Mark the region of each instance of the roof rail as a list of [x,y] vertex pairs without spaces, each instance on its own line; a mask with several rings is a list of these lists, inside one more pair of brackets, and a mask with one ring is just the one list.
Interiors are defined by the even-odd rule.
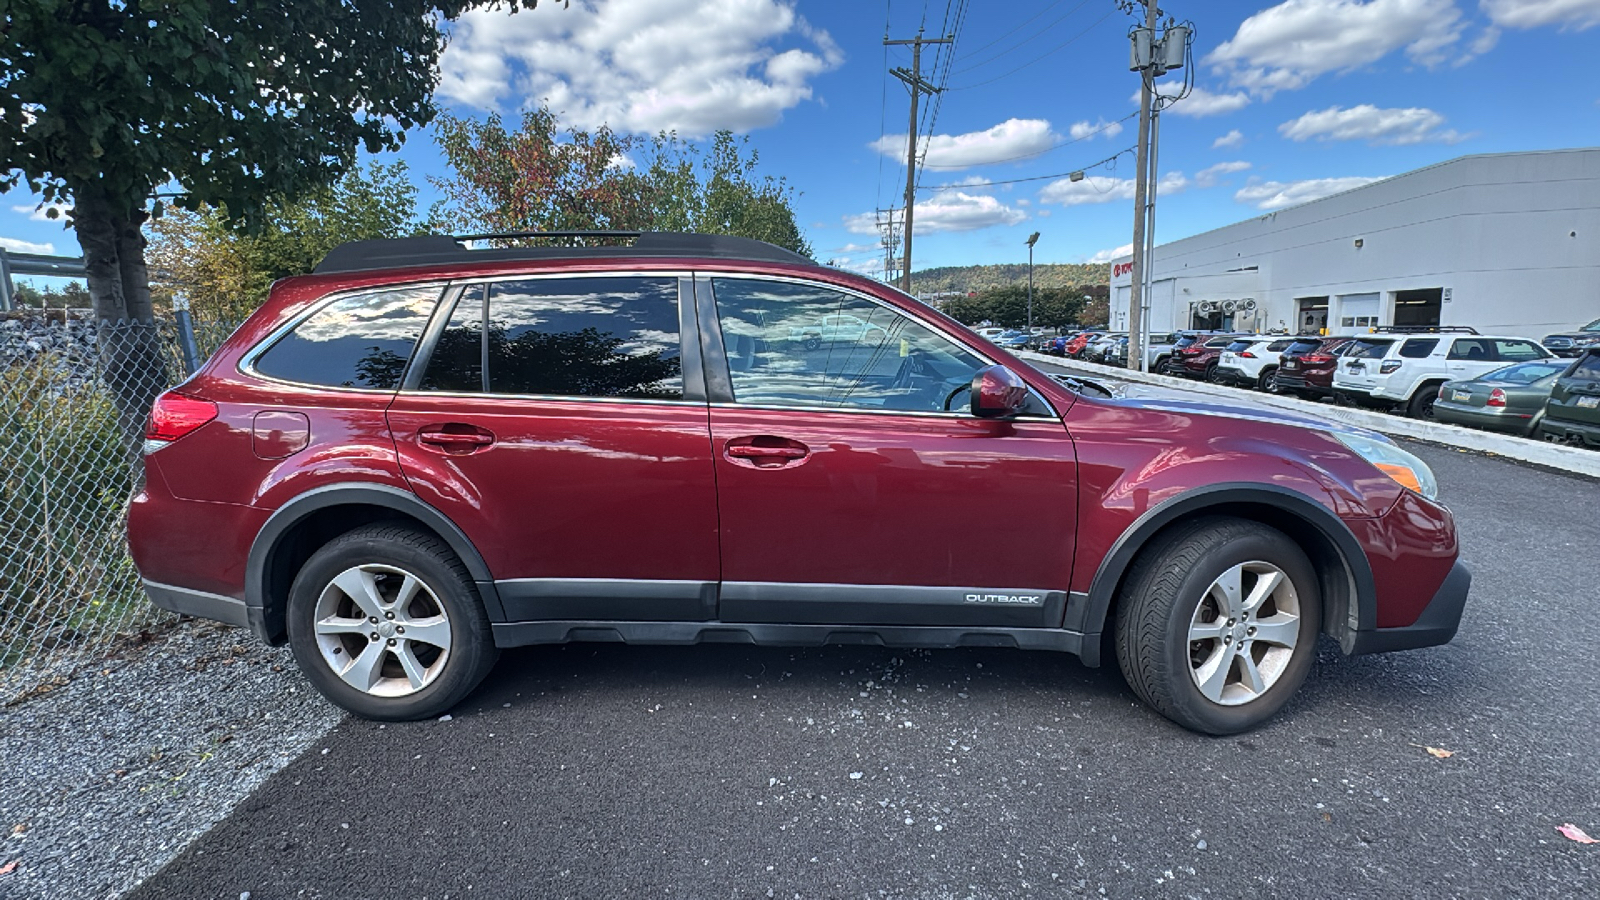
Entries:
[[[400,238],[353,241],[337,246],[314,268],[314,274],[346,273],[379,269],[488,262],[599,258],[680,257],[812,264],[812,260],[790,250],[749,238],[725,235],[599,230],[595,231],[516,232],[455,236],[434,234]],[[630,245],[468,248],[466,242],[486,240],[591,238],[631,238]]]
[[1374,328],[1374,333],[1413,334],[1480,334],[1476,329],[1468,326],[1425,326],[1421,325],[1405,326],[1387,325]]

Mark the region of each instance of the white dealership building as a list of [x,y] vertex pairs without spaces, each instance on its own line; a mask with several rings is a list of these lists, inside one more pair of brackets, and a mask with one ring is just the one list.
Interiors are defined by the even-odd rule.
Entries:
[[[1461,325],[1492,333],[1537,338],[1600,318],[1600,148],[1465,156],[1156,247],[1147,319],[1151,331],[1204,328],[1269,331],[1356,333],[1381,325]],[[1131,277],[1130,256],[1113,261],[1111,327],[1126,331]]]

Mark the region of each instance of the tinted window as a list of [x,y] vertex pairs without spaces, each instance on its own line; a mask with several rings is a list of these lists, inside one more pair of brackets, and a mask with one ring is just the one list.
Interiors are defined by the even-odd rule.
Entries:
[[[736,401],[761,405],[860,408],[906,411],[942,411],[953,392],[969,382],[986,362],[906,316],[865,299],[820,286],[746,279],[715,279],[714,292]],[[969,399],[961,395],[952,405],[963,409]]]
[[1196,342],[1198,338],[1192,335],[1180,337],[1174,344],[1175,349],[1181,349],[1189,346]]
[[1572,378],[1595,379],[1600,380],[1600,353],[1589,353],[1573,370],[1567,377]]
[[1492,354],[1491,340],[1485,339],[1457,339],[1452,346],[1448,358],[1452,360],[1485,361],[1491,361],[1495,358]]
[[1413,338],[1403,342],[1398,355],[1407,358],[1427,358],[1437,346],[1439,341],[1437,338]]
[[1393,341],[1383,340],[1355,339],[1341,355],[1353,358],[1367,358],[1374,359],[1384,357],[1393,345]]
[[1496,370],[1481,377],[1481,381],[1502,383],[1528,385],[1546,379],[1552,378],[1566,367],[1568,361],[1562,360],[1517,364]]
[[480,392],[486,389],[482,362],[485,349],[483,335],[485,285],[474,285],[467,288],[458,302],[427,363],[427,369],[420,385],[421,389],[461,392]]
[[434,286],[363,293],[338,299],[317,311],[272,345],[255,361],[254,368],[261,374],[291,382],[338,387],[396,390],[410,356],[442,290]]
[[1319,340],[1296,340],[1284,351],[1286,355],[1294,356],[1308,354],[1320,346],[1322,342]]
[[1546,358],[1548,354],[1539,346],[1530,341],[1522,340],[1494,340],[1494,345],[1498,359],[1509,362],[1539,359]]
[[604,278],[535,279],[494,284],[488,289],[486,327],[487,388],[492,393],[667,399],[683,398],[676,278]]
[[1266,348],[1268,352],[1281,352],[1285,350],[1295,342],[1291,340],[1281,340],[1272,342]]
[[1242,352],[1250,348],[1254,342],[1250,340],[1238,340],[1227,344],[1226,351],[1235,353]]

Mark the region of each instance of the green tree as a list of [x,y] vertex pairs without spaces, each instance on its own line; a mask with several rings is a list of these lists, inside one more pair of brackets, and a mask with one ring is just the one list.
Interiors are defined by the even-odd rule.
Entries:
[[516,132],[508,129],[500,117],[492,114],[482,121],[441,116],[436,137],[453,171],[447,177],[429,179],[444,196],[430,211],[430,224],[437,230],[459,233],[594,230],[654,230],[736,235],[767,241],[809,256],[811,251],[798,225],[792,208],[793,192],[784,179],[757,175],[759,157],[744,138],[717,131],[706,150],[669,132],[649,140],[600,128],[592,132],[564,128],[548,108],[526,111]]
[[[1028,323],[1028,290],[1026,285],[1009,285],[983,290],[972,296],[954,298],[942,305],[945,312],[963,323],[972,325],[987,321],[1006,327],[1025,327]],[[1035,286],[1033,293],[1032,325],[1050,328],[1079,324],[1085,303],[1082,294],[1074,290],[1059,288],[1042,288]]]
[[330,187],[313,189],[300,199],[269,201],[256,227],[246,228],[223,207],[170,211],[152,223],[148,255],[153,267],[157,290],[185,293],[200,318],[221,322],[237,322],[264,302],[271,284],[280,278],[310,272],[331,249],[347,241],[416,233],[416,190],[403,163],[387,165],[375,163],[349,172]]
[[[102,319],[148,319],[153,314],[142,225],[162,208],[152,200],[158,187],[169,186],[183,208],[219,207],[235,218],[252,219],[274,197],[294,198],[333,181],[353,165],[358,148],[372,152],[399,147],[405,131],[431,121],[439,55],[445,45],[438,23],[453,19],[471,4],[466,0],[393,0],[387,3],[354,3],[335,0],[168,0],[162,3],[101,0],[0,0],[0,189],[23,181],[48,202],[72,203],[71,221],[84,255],[93,307]],[[133,443],[159,384],[161,360],[147,328],[101,342],[103,364],[124,432]],[[537,0],[509,0],[510,5],[536,6]]]

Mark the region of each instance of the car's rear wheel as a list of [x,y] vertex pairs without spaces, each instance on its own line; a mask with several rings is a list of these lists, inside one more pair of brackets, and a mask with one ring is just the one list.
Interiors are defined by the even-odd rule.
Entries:
[[1430,385],[1426,384],[1419,388],[1408,401],[1406,409],[1408,417],[1424,420],[1432,420],[1436,419],[1434,406],[1438,398],[1440,385],[1436,383]]
[[1216,362],[1211,362],[1206,365],[1204,372],[1204,380],[1209,383],[1218,384],[1222,383],[1222,379],[1219,371],[1219,364]]
[[399,524],[373,524],[335,538],[312,555],[296,577],[289,600],[289,640],[297,662],[313,685],[334,703],[364,718],[392,721],[426,718],[448,711],[476,687],[488,673],[497,658],[489,624],[470,575],[449,547],[436,537]]
[[1133,690],[1158,712],[1189,729],[1210,734],[1231,734],[1255,728],[1276,713],[1303,682],[1313,662],[1320,619],[1320,599],[1314,568],[1300,547],[1283,533],[1253,521],[1207,517],[1182,527],[1143,553],[1130,572],[1119,604],[1115,628],[1116,653],[1123,673]]
[[1277,381],[1278,369],[1276,366],[1266,368],[1258,380],[1258,389],[1264,392],[1273,393],[1278,393]]

